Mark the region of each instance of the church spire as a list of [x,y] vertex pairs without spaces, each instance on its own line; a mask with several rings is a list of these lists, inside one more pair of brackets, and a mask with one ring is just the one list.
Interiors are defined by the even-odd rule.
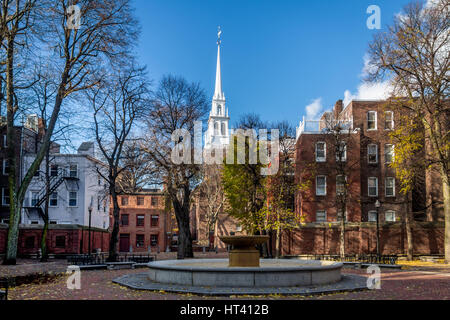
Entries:
[[222,32],[220,26],[218,28],[218,42],[217,40],[218,48],[217,60],[216,77],[214,99],[219,99],[223,100],[224,98],[224,94],[222,90],[221,69],[220,50],[221,40],[221,36]]

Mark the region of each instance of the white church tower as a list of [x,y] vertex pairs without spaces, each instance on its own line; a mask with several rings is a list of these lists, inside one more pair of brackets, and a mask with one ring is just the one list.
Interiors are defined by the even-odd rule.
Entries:
[[221,69],[220,51],[221,41],[221,34],[222,32],[219,26],[217,45],[218,44],[217,64],[216,75],[215,90],[212,102],[212,107],[208,122],[208,128],[206,133],[205,142],[206,148],[217,148],[229,145],[230,136],[229,121],[230,120],[226,106],[225,94],[222,90]]

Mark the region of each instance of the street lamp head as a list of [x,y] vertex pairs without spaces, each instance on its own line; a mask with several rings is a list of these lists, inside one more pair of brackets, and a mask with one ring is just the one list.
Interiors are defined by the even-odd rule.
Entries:
[[376,200],[375,205],[376,208],[380,208],[381,204],[379,200]]

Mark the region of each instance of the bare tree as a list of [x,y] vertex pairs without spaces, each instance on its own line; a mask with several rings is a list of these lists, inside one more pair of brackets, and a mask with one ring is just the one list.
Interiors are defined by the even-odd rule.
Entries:
[[[82,25],[79,29],[70,27],[74,12],[71,0],[44,1],[22,0],[9,1],[3,0],[1,6],[2,24],[0,28],[3,39],[2,47],[6,68],[5,72],[7,120],[8,158],[10,165],[9,175],[10,207],[10,225],[8,233],[7,253],[3,264],[15,264],[16,260],[19,222],[23,202],[27,188],[45,156],[55,128],[63,101],[72,94],[90,87],[97,82],[97,76],[107,60],[113,58],[118,61],[125,56],[129,47],[129,43],[135,39],[137,25],[130,8],[129,0],[101,0],[97,1],[81,0],[76,2],[82,18]],[[17,98],[20,90],[24,89],[14,76],[15,72],[20,67],[15,61],[22,53],[15,49],[16,44],[31,38],[31,34],[35,36],[29,46],[33,48],[35,56],[41,55],[58,70],[57,81],[57,92],[53,100],[53,107],[47,129],[34,161],[20,183],[17,182],[16,161],[14,156],[16,132],[13,128],[16,115],[23,107]],[[46,51],[42,48],[52,48]]]
[[134,126],[141,115],[148,101],[149,86],[144,68],[137,68],[131,65],[128,69],[120,70],[114,70],[108,79],[86,92],[87,100],[93,109],[94,129],[96,142],[101,152],[102,159],[107,165],[107,172],[101,167],[97,167],[97,172],[101,177],[107,181],[113,206],[113,227],[110,240],[109,253],[109,261],[116,261],[117,257],[117,248],[119,228],[120,209],[118,201],[118,195],[119,189],[117,183],[121,174],[125,170],[127,162],[123,163],[124,155],[124,146]]
[[[150,113],[147,118],[147,134],[142,148],[147,154],[153,165],[154,181],[165,187],[166,194],[172,205],[176,218],[179,230],[177,259],[181,259],[193,257],[192,240],[190,228],[190,211],[192,196],[192,192],[200,182],[200,165],[194,163],[194,159],[190,161],[182,161],[175,163],[171,160],[172,150],[176,155],[178,146],[190,141],[194,134],[195,121],[203,120],[207,113],[208,106],[204,90],[197,84],[188,82],[183,78],[169,75],[162,78],[152,100]],[[192,156],[192,146],[186,146],[181,155],[188,157]]]
[[348,157],[349,150],[354,150],[356,145],[355,136],[358,132],[353,129],[352,123],[348,119],[342,118],[332,113],[326,113],[324,119],[325,124],[324,132],[327,136],[327,142],[330,148],[334,151],[335,157],[333,164],[330,165],[330,170],[336,178],[336,189],[334,205],[337,209],[337,216],[340,223],[340,254],[341,258],[345,258],[345,230],[347,219],[347,214],[352,198],[351,187],[353,183],[357,183],[352,173],[356,172],[355,167],[359,164],[358,157]]
[[225,199],[222,181],[222,165],[212,164],[208,165],[202,165],[201,172],[202,181],[198,191],[200,199],[205,205],[206,209],[205,216],[207,227],[207,239],[211,233],[214,233],[214,241],[216,241],[217,235],[217,223],[219,214],[223,211],[225,203]]
[[140,149],[141,139],[137,139],[131,138],[126,141],[123,148],[122,162],[122,171],[116,182],[118,192],[123,193],[132,193],[141,191],[152,182],[151,176],[152,178],[150,162],[145,153]]
[[[406,153],[407,157],[394,157],[399,169],[404,162],[403,170],[409,170],[408,159],[420,148],[425,148],[426,168],[434,167],[440,172],[444,204],[445,226],[445,260],[450,264],[450,141],[449,120],[450,116],[449,101],[449,85],[448,72],[450,68],[450,0],[439,0],[425,6],[421,3],[413,3],[406,6],[401,14],[397,15],[393,24],[385,31],[377,34],[369,46],[370,65],[368,81],[389,81],[392,86],[392,96],[403,98],[405,107],[411,111],[414,119],[418,120],[423,129],[422,133],[423,145],[417,144]],[[412,129],[406,125],[403,129],[407,132]],[[412,135],[405,135],[406,140]]]

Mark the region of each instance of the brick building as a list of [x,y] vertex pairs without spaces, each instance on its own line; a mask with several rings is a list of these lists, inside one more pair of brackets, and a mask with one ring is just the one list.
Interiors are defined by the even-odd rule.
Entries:
[[[416,223],[414,227],[415,234],[433,238],[416,240],[418,252],[427,253],[438,253],[443,251],[442,225],[443,217],[441,184],[435,182],[435,172],[423,172],[424,183],[417,186],[408,194],[400,193],[400,184],[393,169],[389,166],[395,154],[395,148],[388,134],[395,128],[395,120],[403,111],[398,109],[392,110],[386,101],[361,101],[353,100],[344,109],[342,101],[338,101],[332,111],[324,114],[320,120],[316,121],[303,120],[298,128],[295,155],[295,167],[296,183],[310,186],[296,193],[296,213],[303,218],[305,225],[299,230],[294,231],[290,236],[285,234],[284,245],[293,250],[292,241],[302,244],[299,248],[306,253],[337,253],[339,249],[339,216],[336,201],[336,192],[340,192],[345,185],[350,195],[346,208],[346,219],[349,227],[346,233],[347,248],[358,253],[371,252],[375,249],[374,228],[378,214],[381,225],[385,251],[400,253],[405,250],[405,235],[402,227],[406,211],[412,211]],[[345,160],[349,168],[346,176],[337,176],[335,168],[337,163],[335,140],[326,132],[326,124],[330,118],[347,124],[348,141],[345,145]],[[436,245],[420,246],[421,241]],[[377,210],[375,205],[377,200],[382,204]],[[418,222],[425,223],[426,228]]]
[[[144,190],[143,192],[119,195],[118,198],[120,208],[119,235],[119,241],[118,248],[120,252],[165,252],[172,243],[173,223],[170,214],[166,214],[165,209],[165,199],[163,193],[158,190]],[[111,204],[110,211],[111,218],[112,220],[113,209]],[[113,221],[111,221],[111,229],[113,225]]]

